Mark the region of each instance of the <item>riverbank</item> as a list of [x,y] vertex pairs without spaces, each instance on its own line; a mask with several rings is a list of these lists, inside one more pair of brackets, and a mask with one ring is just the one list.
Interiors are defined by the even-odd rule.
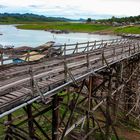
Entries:
[[119,33],[119,35],[124,33],[131,34],[140,34],[140,25],[134,26],[129,26],[115,27],[108,25],[94,24],[78,23],[70,23],[66,22],[68,23],[60,22],[49,22],[47,23],[36,23],[20,25],[16,26],[18,29],[35,30],[47,30],[45,31],[52,30],[64,30],[70,32],[88,33],[93,34],[91,33],[96,34],[105,34],[103,35],[107,34],[111,35],[113,34],[118,35]]
[[27,24],[15,26],[20,29],[35,30],[47,30],[45,31],[50,30],[65,30],[69,32],[73,32],[88,33],[98,33],[100,34],[102,32],[109,32],[115,29],[114,28],[114,27],[107,25],[92,24],[80,23],[67,23],[61,22],[63,23],[59,22],[54,22],[50,23],[36,24]]
[[121,34],[125,33],[126,34],[140,34],[140,25],[134,25],[136,26],[132,26],[120,27],[115,29],[115,33]]

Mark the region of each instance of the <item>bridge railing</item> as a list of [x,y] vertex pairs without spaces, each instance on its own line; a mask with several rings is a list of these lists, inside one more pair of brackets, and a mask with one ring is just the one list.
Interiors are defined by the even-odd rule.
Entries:
[[[64,66],[65,78],[63,79],[68,79],[69,72],[67,71],[73,71],[75,69],[79,69],[87,67],[87,71],[89,69],[95,69],[103,67],[109,65],[111,63],[116,62],[114,61],[119,61],[124,58],[129,57],[140,52],[140,42],[131,41],[129,42],[120,43],[120,45],[116,44],[116,47],[114,44],[111,48],[106,42],[103,47],[99,48],[96,50],[85,53],[82,54],[84,55],[76,55],[75,59],[71,60],[72,59],[66,58],[64,60]],[[74,64],[75,62],[75,67],[69,67],[70,64]],[[85,60],[82,62],[81,64],[81,60]],[[82,72],[83,71],[78,72],[81,74]]]
[[[85,53],[81,54],[83,55],[78,55],[73,58],[74,57],[66,58],[62,59],[62,61],[60,65],[64,65],[64,70],[61,71],[64,71],[66,75],[65,76],[67,75],[67,71],[68,69],[71,70],[76,69],[78,67],[84,66],[84,65],[88,67],[94,63],[98,63],[98,65],[99,67],[105,65],[104,60],[104,58],[107,59],[111,57],[112,55],[114,60],[116,56],[117,57],[116,60],[119,57],[123,57],[122,53],[126,55],[126,51],[128,56],[129,55],[131,55],[139,49],[137,49],[138,47],[134,45],[134,46],[129,45],[130,48],[127,48],[127,50],[124,48],[126,46],[122,45],[121,47],[115,46],[117,47],[110,47],[106,48],[107,46],[102,47],[101,50],[96,50]],[[76,62],[77,62],[77,63],[79,64],[73,67],[71,65],[70,67],[67,65],[70,65]],[[24,72],[23,70],[22,73],[26,73],[25,72],[30,70],[26,69],[25,70]],[[81,59],[85,61],[81,63],[79,63],[78,62],[82,61],[81,60]],[[43,77],[47,76],[49,75],[44,74]],[[37,68],[34,68],[38,70],[39,69],[39,65]],[[37,76],[37,80],[38,79],[41,77]],[[20,70],[18,74],[17,72],[18,76],[20,72],[21,74],[21,72]],[[40,66],[40,68],[42,67],[44,66]],[[13,88],[13,84],[11,87]],[[30,78],[27,79],[30,80]],[[96,56],[95,58],[93,57]],[[41,76],[42,78],[42,73]],[[22,83],[23,85],[23,80]]]
[[113,44],[127,41],[127,39],[123,39],[122,38],[118,39],[104,40],[97,41],[87,42],[82,43],[70,44],[63,44],[65,45],[61,46],[62,52],[63,55],[67,55],[71,54],[82,53],[95,50],[96,49],[98,49],[104,47],[104,45],[108,44],[109,45],[113,45]]
[[[96,50],[85,53],[78,55],[73,56],[75,57],[67,57],[61,60],[58,65],[61,66],[60,70],[55,73],[54,70],[50,73],[46,72],[42,73],[39,75],[36,74],[38,74],[38,70],[43,69],[44,69],[44,65],[40,65],[33,68],[33,75],[36,75],[33,79],[41,81],[40,80],[40,78],[44,78],[53,77],[60,74],[61,73],[63,73],[64,78],[62,78],[67,80],[68,76],[68,72],[69,70],[71,71],[82,68],[88,70],[86,69],[95,68],[95,69],[106,65],[108,65],[107,64],[117,60],[119,61],[122,58],[127,57],[139,52],[140,50],[140,42],[136,42],[135,44],[132,40],[132,42],[129,42],[129,44],[123,43],[118,47],[118,45],[112,47],[108,47],[107,44],[99,50],[98,49]],[[0,86],[0,91],[2,91],[8,88],[12,88],[13,89],[14,87],[17,88],[17,86],[24,85],[22,84],[30,81],[30,77],[25,79],[24,79],[19,82],[11,83],[8,87],[8,85],[1,87]],[[29,70],[28,68],[21,71],[15,72],[14,73],[14,75],[18,75],[29,72]],[[9,73],[8,77],[12,76],[13,74],[13,73]],[[51,64],[53,68],[53,65],[57,65],[56,64]],[[83,71],[80,71],[80,75],[81,73]],[[46,64],[46,68],[47,70],[47,66]],[[57,61],[56,63],[58,63]],[[49,66],[50,68],[50,65]]]
[[[33,49],[26,51],[18,51],[18,54],[12,52],[12,50],[8,50],[2,49],[0,51],[0,65],[15,64],[19,63],[18,64],[42,60],[45,58],[52,58],[56,57],[63,56],[71,55],[81,53],[86,53],[91,51],[95,51],[95,50],[103,48],[105,46],[111,47],[111,45],[115,45],[124,44],[130,42],[130,40],[121,38],[116,39],[106,40],[94,41],[81,43],[71,44],[65,44],[63,45],[50,47],[48,50],[48,47],[45,51],[45,53],[37,49]],[[58,52],[56,51],[55,50],[53,55],[51,50],[55,49],[55,47],[59,48]],[[9,52],[11,53],[10,55],[8,54]]]
[[[79,77],[84,74],[89,72],[88,70],[92,69],[96,70],[101,67],[106,66],[111,63],[116,61],[120,61],[120,59],[130,56],[131,56],[136,53],[139,53],[140,47],[140,42],[139,42],[129,41],[131,42],[126,42],[120,43],[119,47],[117,42],[116,47],[114,44],[111,48],[111,42],[109,48],[107,44],[103,47],[100,48],[100,50],[98,49],[91,51],[78,55],[78,53],[72,57],[64,57],[59,64],[57,64],[58,67],[57,68],[55,63],[53,66],[49,64],[48,67],[46,65],[46,70],[40,73],[37,70],[41,71],[40,70],[42,67],[44,70],[44,65],[37,65],[32,68],[32,71],[27,68],[28,69],[25,68],[21,71],[14,72],[14,74],[10,73],[7,74],[9,75],[4,76],[4,78],[17,75],[22,75],[22,77],[26,73],[30,74],[30,77],[29,75],[26,77],[11,83],[5,85],[0,87],[0,91],[2,94],[8,90],[10,91],[14,91],[21,88],[23,85],[28,86],[26,87],[34,90],[34,84],[33,86],[34,81],[36,82],[40,82],[46,80],[46,82],[51,82],[52,78],[60,80],[60,79],[57,77],[62,76],[61,79],[63,80],[70,81],[72,78]],[[50,66],[52,70],[47,70]],[[72,74],[72,76],[70,76],[70,71]],[[37,66],[39,68],[34,68]],[[36,93],[35,95],[32,96],[36,96]],[[47,88],[46,85],[45,88]],[[53,83],[54,85],[54,80]]]

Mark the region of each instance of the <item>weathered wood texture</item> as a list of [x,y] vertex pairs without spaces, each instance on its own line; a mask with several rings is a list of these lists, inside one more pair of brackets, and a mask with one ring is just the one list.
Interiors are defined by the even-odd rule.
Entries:
[[[62,56],[57,56],[53,58],[47,58],[38,62],[28,63],[24,63],[16,65],[13,64],[0,66],[0,118],[9,115],[8,120],[4,125],[9,127],[8,128],[4,137],[6,139],[16,138],[17,139],[40,139],[37,130],[41,132],[43,139],[49,139],[62,140],[66,137],[70,139],[78,139],[87,140],[94,139],[96,134],[100,133],[102,139],[109,140],[113,134],[117,140],[120,140],[115,126],[120,117],[120,113],[124,114],[122,118],[126,121],[130,119],[134,120],[135,122],[140,121],[140,117],[139,113],[140,108],[139,84],[140,79],[139,75],[140,69],[139,70],[140,62],[140,40],[135,40],[120,39],[118,40],[95,42],[90,46],[91,42],[75,44],[74,48],[68,48],[64,45],[64,51]],[[14,111],[24,108],[26,115],[13,117],[12,115]],[[45,124],[52,128],[47,131],[44,127]],[[78,45],[82,45],[82,51],[79,52]],[[24,123],[27,128],[25,130],[21,127]],[[40,107],[34,105],[36,102]],[[46,114],[49,110],[51,113]],[[14,123],[16,119],[18,123]],[[67,46],[73,46],[73,44]]]
[[[68,54],[64,56],[60,57],[60,56],[47,61],[47,60],[44,61],[36,64],[15,66],[10,66],[7,68],[0,66],[1,70],[0,71],[0,109],[2,112],[7,109],[7,105],[9,110],[9,106],[14,106],[21,103],[37,96],[40,95],[38,89],[42,94],[50,90],[61,85],[66,82],[65,76],[63,75],[67,74],[67,81],[71,80],[71,78],[67,72],[64,70],[68,69],[72,74],[75,78],[80,76],[92,70],[103,67],[103,66],[107,64],[104,62],[104,58],[106,59],[107,63],[111,63],[119,60],[128,56],[130,56],[139,51],[139,41],[122,39],[120,40],[115,40],[98,42],[94,42],[94,46],[90,47],[89,42],[87,46],[82,46],[81,48],[85,50],[87,49],[89,51],[79,52],[81,53]],[[75,53],[75,49],[79,47],[77,45],[76,48],[66,49],[68,50],[66,51],[74,50]],[[85,45],[84,43],[80,45]],[[66,67],[63,65],[66,64]]]

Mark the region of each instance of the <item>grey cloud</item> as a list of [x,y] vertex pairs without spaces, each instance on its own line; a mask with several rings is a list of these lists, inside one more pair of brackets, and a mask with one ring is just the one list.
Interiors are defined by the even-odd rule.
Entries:
[[39,6],[33,5],[29,5],[29,7],[36,8]]
[[27,7],[34,8],[43,8],[43,5],[30,5]]
[[8,7],[4,5],[0,5],[0,8],[6,8]]
[[64,7],[58,6],[53,7],[57,9],[62,9]]

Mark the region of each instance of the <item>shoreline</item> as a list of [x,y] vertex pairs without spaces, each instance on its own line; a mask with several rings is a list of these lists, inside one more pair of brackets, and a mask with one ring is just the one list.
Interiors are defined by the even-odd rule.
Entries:
[[[49,29],[42,28],[44,29],[32,28],[22,28],[21,24],[14,27],[18,28],[16,29],[29,30],[36,30],[45,31],[52,32],[48,30],[59,30],[60,32],[63,31],[61,32],[65,31],[69,33],[55,33],[57,34],[61,34],[76,33],[84,33],[99,35],[112,35],[121,36],[123,37],[125,33],[127,37],[128,34],[136,35],[139,35],[140,33],[140,26],[135,26],[131,28],[137,28],[134,30],[133,29],[130,31],[128,30],[127,32],[126,28],[130,29],[128,28],[130,27],[121,28],[123,27],[112,27],[112,30],[111,28],[102,30],[92,31],[81,31],[83,30],[79,31],[75,31],[67,29],[64,28],[63,30],[55,28],[54,29],[48,28]],[[121,30],[124,29],[124,31]],[[23,23],[22,25],[24,25]]]
[[[114,35],[118,36],[118,34],[114,32],[110,31],[112,32],[108,31],[103,31],[105,30],[101,31],[90,32],[86,31],[77,31],[65,30],[69,32],[67,33],[60,33],[61,34],[77,33],[87,33],[93,35]],[[14,26],[18,29],[25,30],[36,30],[50,32],[50,33],[52,32],[48,31],[53,29],[48,29],[48,30],[44,29],[34,29],[30,28],[32,29],[27,28],[25,29],[26,28],[21,28],[17,25],[18,26]],[[62,31],[64,30],[59,30]],[[23,23],[22,25],[24,25]],[[12,25],[12,24],[11,23],[11,25]],[[14,25],[14,24],[13,23],[13,25]],[[20,23],[20,25],[21,25],[21,24]],[[56,34],[57,34],[57,33],[56,32]],[[59,33],[58,33],[58,34],[59,34]]]
[[115,34],[113,33],[115,28],[115,27],[107,25],[98,24],[94,24],[78,23],[54,23],[38,24],[32,23],[34,24],[27,24],[21,25],[17,25],[16,28],[26,30],[40,30],[49,31],[53,31],[53,30],[57,32],[57,31],[64,32],[62,31],[66,32],[64,31],[71,33],[80,33],[97,34],[104,35],[107,34]]
[[[101,31],[89,32],[83,31],[77,32],[79,31],[68,31],[68,33],[55,33],[58,34],[62,34],[77,33],[85,33],[93,35],[112,35],[128,38],[132,38],[130,37],[135,38],[135,35],[136,35],[136,38],[140,38],[140,37],[137,37],[139,34],[128,34],[122,33],[123,34],[116,33],[112,31],[107,30],[103,30]],[[46,30],[42,29],[23,29],[18,27],[21,25],[25,25],[23,24],[10,24],[13,25],[18,29],[25,30],[35,30],[46,31],[51,33],[51,31],[48,31],[51,29]],[[61,29],[60,31],[62,31]]]
[[120,36],[122,34],[140,34],[140,23],[139,25],[123,26],[114,26],[99,24],[93,24],[81,23],[59,22],[48,22],[40,23],[38,22],[34,23],[30,23],[26,22],[28,23],[0,23],[0,25],[14,25],[17,29],[28,30],[39,30],[44,31],[53,30],[68,31],[70,33],[83,33],[103,35],[113,35]]

